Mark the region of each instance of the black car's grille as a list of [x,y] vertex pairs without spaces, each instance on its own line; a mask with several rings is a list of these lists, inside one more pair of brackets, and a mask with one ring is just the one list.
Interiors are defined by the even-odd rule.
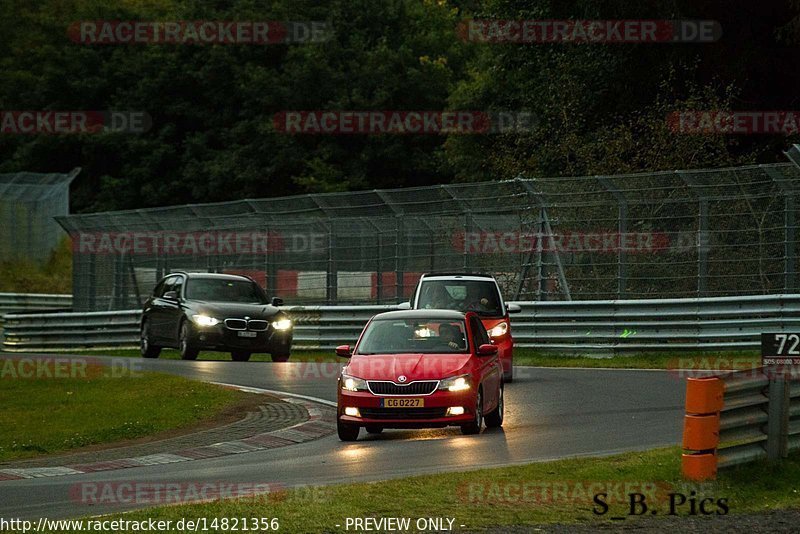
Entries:
[[268,322],[264,320],[250,320],[247,325],[249,330],[254,331],[262,331],[267,330],[268,326]]
[[224,321],[226,327],[232,330],[266,331],[268,328],[268,322],[265,320],[249,320],[233,318],[229,318]]
[[445,417],[446,412],[446,408],[403,408],[399,409],[385,408],[360,408],[360,413],[363,418],[378,419],[390,419],[394,420],[401,419],[428,419],[441,418]]
[[389,381],[369,381],[368,386],[372,393],[376,395],[428,395],[434,392],[438,384],[438,381],[418,381],[412,382],[406,385],[399,385]]
[[233,330],[246,330],[247,326],[247,322],[243,319],[226,319],[224,322],[226,327]]

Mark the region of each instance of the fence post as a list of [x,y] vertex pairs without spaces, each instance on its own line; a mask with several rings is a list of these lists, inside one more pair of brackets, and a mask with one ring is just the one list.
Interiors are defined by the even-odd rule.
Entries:
[[[620,244],[627,232],[628,204],[624,195],[620,191],[607,177],[601,176],[595,176],[598,182],[614,197],[617,202],[618,208],[618,231]],[[627,273],[627,254],[624,246],[619,246],[617,252],[618,271],[617,276],[617,298],[622,300],[626,295]]]
[[326,300],[328,305],[332,305],[338,303],[338,272],[337,259],[335,253],[336,241],[335,224],[335,220],[330,220],[328,224],[328,254],[326,274]]
[[[796,209],[794,196],[797,192],[790,179],[785,176],[774,167],[762,164],[760,166],[771,179],[779,186],[784,198],[784,290],[788,293],[794,291],[796,280],[796,233],[795,229],[796,219]],[[796,158],[792,157],[793,152],[791,148],[786,154],[792,162],[798,165]],[[797,153],[797,145],[794,145],[794,152]]]
[[778,374],[782,372],[778,367],[773,367],[767,372],[770,379],[768,393],[769,400],[768,409],[767,440],[767,457],[769,461],[776,461],[788,456],[788,431],[790,396],[790,391],[786,380]]
[[688,378],[687,382],[683,439],[682,472],[684,477],[691,480],[700,481],[715,479],[717,471],[717,447],[719,443],[720,421],[720,412],[723,406],[724,390],[724,383],[718,378]]
[[697,274],[698,278],[697,285],[697,293],[699,297],[705,296],[708,288],[708,263],[710,244],[710,236],[708,224],[710,216],[709,199],[702,191],[702,186],[689,173],[682,171],[676,171],[681,178],[687,185],[689,189],[697,199],[698,203],[697,253]]

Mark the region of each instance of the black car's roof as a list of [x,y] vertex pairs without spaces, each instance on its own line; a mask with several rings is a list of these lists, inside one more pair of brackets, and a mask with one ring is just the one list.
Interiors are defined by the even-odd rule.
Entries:
[[245,276],[233,274],[211,273],[190,273],[182,271],[174,271],[169,275],[180,274],[184,275],[189,278],[223,279],[224,280],[234,280],[251,281],[251,279]]
[[409,319],[433,319],[456,320],[464,320],[465,314],[457,311],[438,309],[416,309],[414,310],[400,310],[381,313],[375,316],[372,320],[387,320],[398,319],[402,320]]

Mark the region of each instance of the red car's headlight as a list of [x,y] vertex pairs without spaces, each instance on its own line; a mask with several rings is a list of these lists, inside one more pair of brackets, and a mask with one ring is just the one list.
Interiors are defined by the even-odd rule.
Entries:
[[462,375],[459,376],[448,378],[441,381],[438,388],[440,390],[445,390],[453,392],[464,391],[470,389],[470,375]]
[[366,391],[368,390],[366,381],[362,379],[355,377],[349,375],[343,374],[341,378],[341,385],[342,389],[349,391]]

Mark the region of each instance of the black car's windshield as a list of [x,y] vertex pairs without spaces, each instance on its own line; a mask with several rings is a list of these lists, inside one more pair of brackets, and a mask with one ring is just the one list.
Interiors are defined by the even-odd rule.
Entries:
[[427,280],[422,283],[417,308],[424,309],[450,309],[464,312],[472,311],[481,316],[490,317],[499,317],[503,315],[500,298],[496,285],[493,281],[465,280]]
[[398,320],[387,319],[372,321],[365,332],[357,350],[357,354],[408,354],[412,353],[435,354],[464,353],[468,352],[464,322],[460,320],[444,320],[416,319]]
[[255,283],[247,280],[216,279],[206,278],[188,279],[186,287],[186,297],[189,299],[209,301],[243,303],[266,304],[267,300],[265,295]]

